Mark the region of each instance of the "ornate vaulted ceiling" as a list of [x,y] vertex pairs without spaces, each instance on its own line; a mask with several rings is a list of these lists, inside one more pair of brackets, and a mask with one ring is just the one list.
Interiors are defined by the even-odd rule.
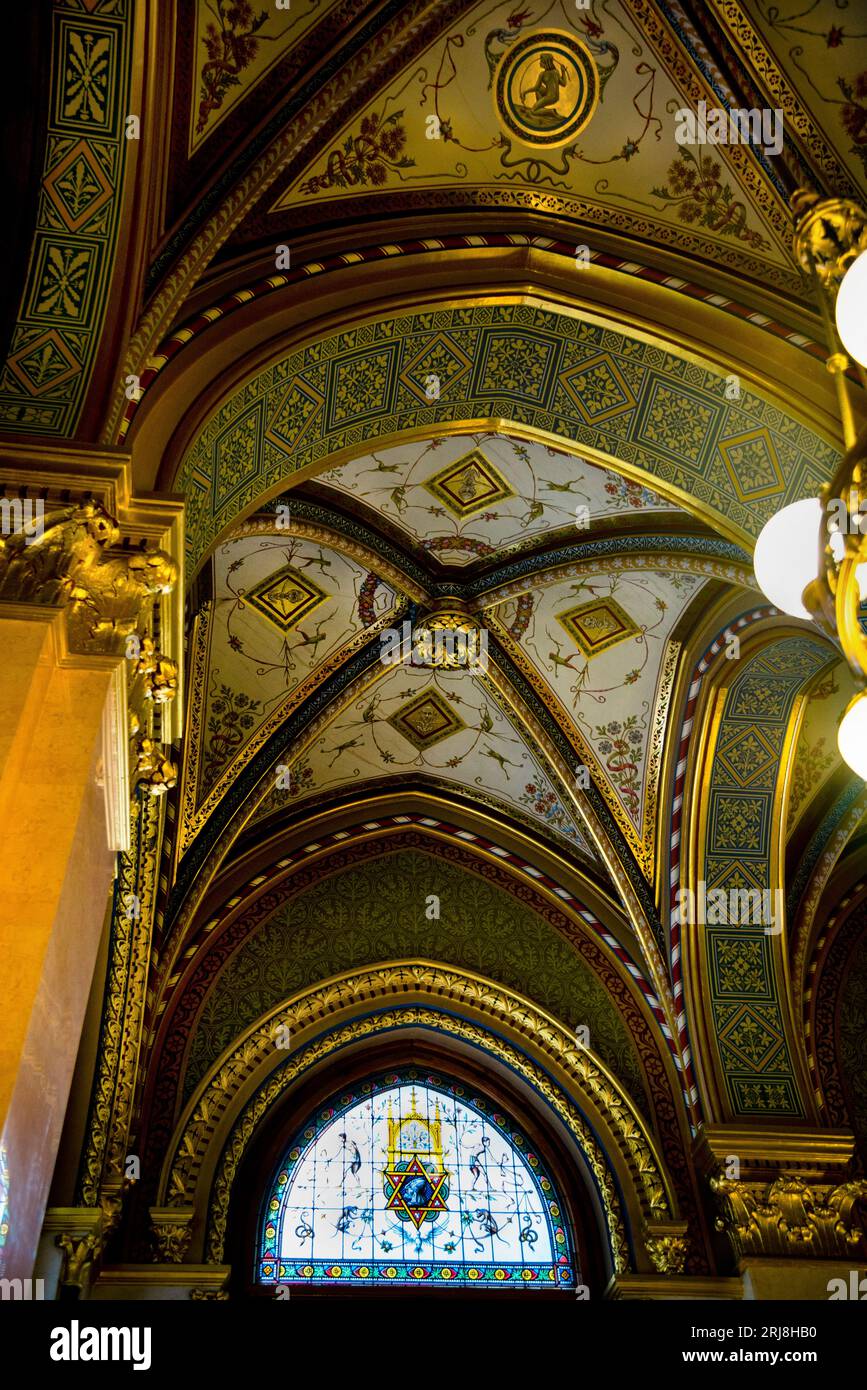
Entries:
[[[345,258],[409,257],[463,248],[489,274],[526,265],[521,247],[549,256],[575,288],[576,262],[608,277],[664,285],[669,300],[710,299],[722,319],[748,315],[765,333],[811,351],[817,327],[791,247],[788,196],[800,184],[851,195],[863,182],[867,36],[833,0],[786,6],[627,1],[577,8],[566,1],[490,5],[459,0],[299,1],[287,10],[219,0],[180,0],[136,38],[128,11],[111,0],[57,5],[50,116],[41,131],[43,170],[34,246],[0,393],[4,424],[12,431],[59,436],[82,422],[86,435],[115,441],[131,399],[113,367],[119,349],[129,372],[148,382],[176,328],[227,313],[226,295],[271,292],[346,264]],[[495,90],[500,64],[537,33],[561,33],[585,46],[598,74],[587,94],[589,120],[549,149],[521,143]],[[718,144],[701,156],[676,140],[676,111],[704,103],[742,109],[770,108],[784,113],[782,145]],[[123,315],[100,340],[109,303],[124,303]],[[130,218],[135,185],[149,190],[135,219]],[[133,43],[148,46],[133,62]]]
[[[187,0],[151,7],[138,28],[117,0],[55,5],[55,55],[34,246],[0,387],[3,425],[29,457],[75,435],[104,466],[127,450],[137,491],[184,497],[187,620],[185,734],[174,745],[178,787],[140,811],[118,885],[145,902],[139,957],[116,903],[110,971],[147,979],[122,1005],[135,1046],[99,1060],[97,1082],[121,1114],[114,1160],[134,1131],[148,1166],[140,1208],[201,1207],[220,1143],[274,1065],[269,1029],[284,1014],[315,1053],[314,1027],[351,1029],[398,993],[435,1030],[464,1008],[468,1037],[500,1035],[588,1092],[624,1139],[635,1230],[670,1203],[695,1221],[696,1192],[685,1155],[700,1122],[812,1121],[819,1101],[788,981],[806,992],[828,907],[858,883],[867,795],[836,754],[836,727],[854,687],[837,649],[814,629],[772,610],[755,587],[751,550],[765,520],[785,503],[815,494],[836,468],[843,446],[820,320],[793,252],[790,195],[798,186],[861,196],[867,157],[867,31],[837,0],[784,4],[647,0],[295,0],[286,10],[234,0]],[[786,936],[690,931],[675,912],[679,891],[697,884],[785,893]],[[679,145],[676,112],[699,105],[782,110],[781,147]],[[486,662],[473,668],[383,663],[386,634],[440,621],[485,635]],[[566,135],[528,105],[527,52],[543,97],[553,51],[575,103]],[[105,1159],[95,1138],[83,1169],[86,1201],[95,1202]],[[574,1054],[575,1029],[589,1019],[595,1036],[593,1064]],[[711,1268],[705,1231],[688,1257],[698,1272]],[[139,111],[141,138],[126,138],[120,116]],[[222,1260],[222,1232],[211,1224],[208,1250]],[[138,1076],[116,1078],[141,1046]],[[424,916],[429,895],[448,910]]]
[[[576,858],[610,887],[604,859],[581,814],[590,782],[645,877],[653,882],[656,834],[669,706],[686,638],[732,601],[726,592],[750,580],[747,557],[645,486],[552,448],[488,433],[440,437],[365,455],[280,498],[217,548],[197,587],[203,600],[193,640],[194,699],[177,843],[181,855],[205,829],[210,814],[245,778],[250,790],[245,812],[254,823],[306,812],[386,785],[435,787],[509,817]],[[485,670],[454,670],[384,664],[378,657],[386,634],[446,607],[475,617],[489,644]],[[306,708],[317,711],[290,738],[284,730]],[[274,748],[287,775],[274,775]]]

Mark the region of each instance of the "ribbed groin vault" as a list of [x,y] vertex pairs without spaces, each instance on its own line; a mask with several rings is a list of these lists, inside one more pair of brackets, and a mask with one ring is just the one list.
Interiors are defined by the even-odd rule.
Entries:
[[[867,1018],[867,793],[837,747],[838,726],[861,681],[831,624],[772,605],[753,573],[755,544],[770,516],[830,484],[864,419],[863,373],[835,348],[794,239],[798,212],[821,198],[864,202],[867,39],[821,0],[799,27],[784,6],[631,0],[511,4],[470,0],[299,0],[286,8],[196,0],[55,0],[15,19],[38,76],[17,163],[0,397],[2,632],[0,817],[8,861],[27,866],[0,884],[0,936],[10,993],[0,1021],[0,1271],[8,1280],[42,1278],[48,1297],[86,1300],[415,1297],[433,1299],[819,1299],[863,1260],[867,1104],[860,1043]],[[713,109],[767,114],[745,138],[712,139],[683,116]]]

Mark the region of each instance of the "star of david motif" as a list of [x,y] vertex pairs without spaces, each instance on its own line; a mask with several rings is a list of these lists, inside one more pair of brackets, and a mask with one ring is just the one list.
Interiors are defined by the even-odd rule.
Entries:
[[403,1220],[410,1219],[418,1230],[425,1221],[434,1219],[438,1214],[447,1211],[448,1183],[448,1173],[444,1171],[438,1173],[429,1171],[421,1162],[417,1154],[407,1162],[401,1162],[384,1170],[383,1175],[387,1209],[393,1211]]

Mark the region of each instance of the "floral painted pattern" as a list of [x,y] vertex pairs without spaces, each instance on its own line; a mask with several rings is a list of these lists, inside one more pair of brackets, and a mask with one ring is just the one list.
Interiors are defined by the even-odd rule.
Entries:
[[824,774],[831,766],[835,759],[834,750],[827,747],[827,737],[821,736],[813,743],[804,743],[799,747],[794,767],[790,795],[788,817],[788,829],[792,828],[803,806],[808,798],[824,780]]
[[215,12],[220,27],[211,22],[207,25],[203,39],[207,57],[200,74],[201,89],[196,131],[201,134],[213,112],[221,107],[230,88],[240,85],[240,73],[254,61],[258,53],[260,41],[269,37],[257,34],[269,18],[269,13],[265,8],[256,15],[247,0],[235,0],[234,4],[223,0],[216,0]]
[[235,753],[257,721],[259,713],[259,701],[242,692],[235,693],[227,684],[220,684],[217,696],[210,705],[202,775],[202,786],[204,791],[209,790],[230,758]]
[[413,166],[415,161],[403,153],[407,138],[406,131],[402,123],[403,111],[397,111],[386,117],[374,112],[368,114],[362,120],[359,134],[347,136],[342,147],[330,151],[325,172],[305,180],[300,186],[302,192],[312,194],[336,187],[345,188],[364,186],[380,187],[386,183],[389,173]]
[[668,171],[666,186],[652,189],[653,195],[664,200],[668,207],[677,206],[679,219],[683,222],[705,228],[720,235],[733,237],[758,249],[769,248],[770,243],[758,232],[746,227],[747,211],[746,205],[735,197],[730,184],[721,180],[721,165],[710,156],[697,157],[682,146]]
[[638,765],[634,760],[635,754],[642,746],[644,735],[638,724],[637,715],[628,715],[623,721],[613,720],[604,725],[596,725],[597,750],[605,760],[605,767],[614,785],[627,806],[633,818],[637,821],[640,810],[640,786]]
[[607,495],[606,506],[616,510],[627,508],[637,509],[665,505],[662,499],[655,492],[633,480],[621,476],[605,469],[606,479],[603,489]]
[[575,829],[553,790],[535,782],[529,782],[518,798],[519,802],[536,815],[541,817],[549,826],[567,837],[577,838]]
[[850,152],[860,158],[867,174],[867,71],[863,71],[850,81],[842,77],[838,79],[838,84],[845,100],[841,113],[842,122],[853,143],[850,147]]

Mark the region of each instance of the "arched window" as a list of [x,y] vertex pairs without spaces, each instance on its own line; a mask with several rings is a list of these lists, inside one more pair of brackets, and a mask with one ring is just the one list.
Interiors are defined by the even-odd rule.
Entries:
[[576,1277],[572,1245],[560,1199],[533,1148],[507,1116],[468,1087],[437,1075],[395,1071],[347,1090],[313,1116],[289,1148],[269,1192],[262,1223],[256,1277],[260,1283],[414,1285],[420,1282],[472,1286],[575,1287]]

